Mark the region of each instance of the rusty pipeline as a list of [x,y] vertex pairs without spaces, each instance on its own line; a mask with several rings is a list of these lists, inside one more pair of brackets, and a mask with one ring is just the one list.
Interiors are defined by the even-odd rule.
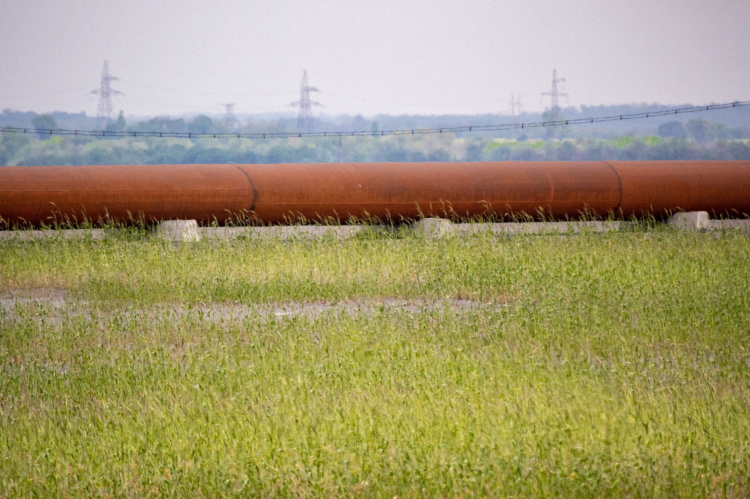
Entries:
[[193,219],[223,223],[232,218],[248,216],[266,224],[289,221],[375,217],[396,220],[433,216],[465,217],[494,215],[504,217],[525,214],[537,217],[576,217],[583,213],[624,217],[649,215],[660,216],[678,210],[736,214],[750,213],[750,161],[667,161],[593,162],[342,163],[324,164],[242,164],[0,167],[0,216],[8,225],[42,225],[55,221],[110,220],[126,222],[132,220]]

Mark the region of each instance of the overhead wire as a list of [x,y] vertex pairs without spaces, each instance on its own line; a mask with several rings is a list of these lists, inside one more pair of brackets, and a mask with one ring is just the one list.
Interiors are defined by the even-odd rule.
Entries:
[[727,103],[684,107],[653,111],[597,117],[552,120],[526,123],[511,123],[488,125],[464,125],[460,126],[385,130],[289,132],[284,131],[270,132],[223,132],[211,133],[152,131],[128,131],[84,130],[41,128],[23,128],[10,126],[0,127],[1,133],[28,133],[44,135],[67,135],[101,137],[137,137],[176,138],[240,138],[255,139],[341,137],[438,134],[443,133],[468,133],[488,131],[499,131],[590,124],[628,120],[645,119],[665,116],[750,106],[750,101],[736,101]]
[[160,90],[176,94],[187,94],[208,96],[227,97],[233,98],[242,96],[247,97],[255,97],[290,95],[290,92],[243,92],[239,93],[235,92],[216,92],[198,91],[186,89],[177,89],[155,85],[139,83],[120,78],[120,82],[128,85],[132,85],[145,88]]

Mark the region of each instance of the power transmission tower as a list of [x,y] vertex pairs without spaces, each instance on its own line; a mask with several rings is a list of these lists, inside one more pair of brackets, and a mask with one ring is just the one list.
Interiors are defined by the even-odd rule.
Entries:
[[513,117],[512,136],[516,137],[520,128],[521,122],[522,107],[521,102],[521,97],[519,94],[516,99],[516,97],[511,94],[510,108],[511,106],[511,116]]
[[105,129],[106,125],[113,119],[113,112],[112,95],[122,95],[123,93],[117,90],[111,88],[111,82],[120,80],[118,78],[109,74],[108,61],[104,60],[101,77],[100,88],[91,91],[91,93],[99,95],[99,100],[97,113],[97,117],[101,130]]
[[221,105],[225,107],[225,111],[224,120],[227,125],[231,128],[235,128],[237,125],[237,119],[234,113],[234,109],[235,103],[222,103]]
[[560,111],[559,102],[559,97],[567,97],[568,93],[558,92],[558,83],[566,82],[565,78],[557,78],[556,69],[553,70],[552,88],[550,92],[546,92],[542,93],[542,97],[549,96],[551,97],[551,110],[553,114],[557,115]]
[[345,156],[343,146],[342,136],[340,134],[339,136],[339,144],[338,156],[337,161],[340,163],[344,162]]
[[311,109],[313,105],[320,106],[319,102],[310,99],[310,92],[320,92],[316,87],[309,86],[308,82],[307,71],[304,69],[301,85],[300,96],[300,100],[292,103],[291,106],[299,107],[298,124],[298,129],[302,131],[311,132],[313,120]]

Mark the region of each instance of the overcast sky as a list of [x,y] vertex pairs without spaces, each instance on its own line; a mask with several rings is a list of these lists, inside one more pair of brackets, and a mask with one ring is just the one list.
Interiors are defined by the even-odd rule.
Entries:
[[553,67],[565,81],[562,104],[574,106],[625,103],[702,104],[750,99],[750,0],[432,0],[198,1],[176,0],[0,0],[0,109],[81,112],[96,116],[98,97],[90,92],[99,86],[103,60],[108,59],[110,72],[121,79],[112,86],[125,94],[113,97],[115,111],[124,110],[126,115],[157,115],[223,111],[222,103],[236,103],[237,113],[295,111],[289,104],[298,99],[303,68],[308,70],[310,83],[321,90],[312,97],[324,104],[315,112],[376,114],[509,113],[511,96],[520,96],[524,110],[536,111],[544,108],[540,93],[550,90]]

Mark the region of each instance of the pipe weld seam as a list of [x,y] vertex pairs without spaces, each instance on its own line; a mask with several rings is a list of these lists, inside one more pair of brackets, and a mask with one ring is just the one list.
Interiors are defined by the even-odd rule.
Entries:
[[607,161],[601,161],[610,168],[615,175],[617,179],[619,191],[619,199],[617,204],[613,211],[615,215],[620,209],[622,204],[623,196],[623,190],[622,181],[618,171]]
[[238,165],[234,164],[237,169],[242,172],[247,179],[251,187],[252,195],[251,205],[248,212],[252,212],[255,210],[255,206],[257,198],[257,191],[255,187],[252,179],[246,171]]

